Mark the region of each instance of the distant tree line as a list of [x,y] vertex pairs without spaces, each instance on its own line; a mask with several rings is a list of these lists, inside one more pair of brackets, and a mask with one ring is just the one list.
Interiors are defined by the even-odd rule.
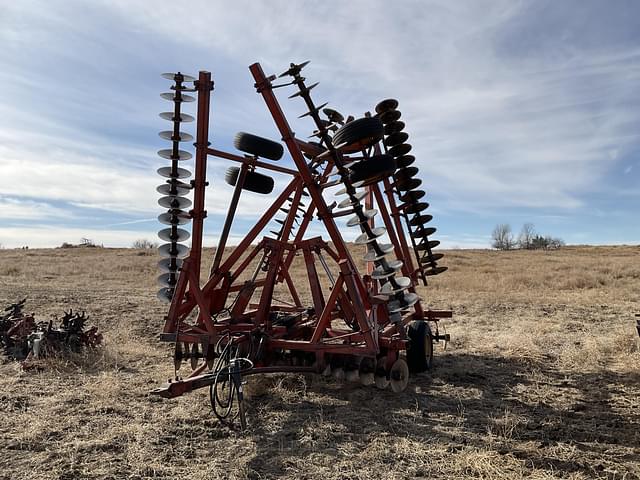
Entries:
[[499,250],[503,250],[524,249],[528,250],[543,249],[558,249],[566,244],[562,239],[548,235],[543,236],[537,233],[532,223],[525,223],[517,237],[513,235],[510,224],[497,224],[492,233],[492,247]]

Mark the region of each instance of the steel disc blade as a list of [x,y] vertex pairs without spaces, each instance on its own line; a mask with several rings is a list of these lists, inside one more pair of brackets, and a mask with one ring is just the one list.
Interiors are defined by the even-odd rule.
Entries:
[[173,212],[169,212],[163,213],[158,216],[158,220],[163,224],[168,225],[183,225],[188,223],[191,221],[191,217],[187,213],[183,212]]
[[359,244],[364,244],[369,243],[373,241],[377,238],[385,234],[387,230],[383,227],[376,227],[371,230],[372,232],[371,236],[366,232],[362,234],[357,237],[354,243]]
[[177,282],[178,274],[176,273],[165,273],[158,276],[157,281],[158,285],[169,288],[174,288]]
[[185,187],[173,184],[167,184],[169,183],[160,185],[156,188],[157,192],[163,195],[167,195],[180,197],[188,195],[190,193],[190,189]]
[[188,160],[192,158],[192,154],[190,152],[183,150],[178,150],[178,155],[175,157],[172,149],[162,149],[157,152],[159,156],[166,159],[173,160],[183,161]]
[[373,385],[375,381],[376,361],[372,358],[366,357],[362,359],[359,365],[359,376],[360,380],[363,385]]
[[407,308],[398,301],[396,299],[395,301],[391,301],[387,303],[387,308],[390,314],[395,314],[401,312]]
[[344,122],[344,116],[340,113],[333,109],[329,108],[325,108],[324,107],[323,112],[331,122],[336,123],[340,123]]
[[196,79],[192,76],[181,73],[182,72],[174,73],[169,72],[167,73],[162,73],[161,76],[163,78],[174,81],[177,81],[177,77],[180,76],[182,82],[194,82]]
[[[364,185],[365,182],[363,181],[360,181],[352,183],[353,188],[358,188]],[[337,191],[336,194],[337,195],[342,195],[347,194],[347,187],[343,187],[343,188]]]
[[369,249],[364,256],[364,260],[368,262],[372,262],[378,260],[382,258],[386,255],[394,250],[394,244],[376,244],[380,253],[373,248],[373,242],[369,247]]
[[164,139],[170,141],[186,142],[190,142],[194,140],[194,137],[190,134],[185,132],[181,132],[175,137],[173,131],[159,131],[159,136]]
[[404,155],[397,158],[396,159],[396,164],[398,168],[402,168],[407,167],[414,163],[415,161],[415,156],[411,155]]
[[183,260],[173,257],[175,258],[165,258],[159,261],[157,265],[160,270],[164,272],[173,273],[177,272],[182,266]]
[[[418,207],[422,210],[419,211],[423,211],[429,208],[429,204],[426,202],[414,202],[412,203],[407,203],[401,206],[401,208],[408,210],[411,205],[426,205],[426,207]],[[420,225],[424,223],[421,219],[424,215],[419,215],[415,214],[417,215],[409,221],[409,225],[416,226]],[[409,212],[407,211],[407,213],[411,213]]]
[[367,192],[363,190],[364,191],[357,192],[354,196],[355,198],[348,197],[340,202],[338,205],[338,208],[344,208],[358,204],[367,194]]
[[424,264],[430,264],[434,266],[436,262],[444,257],[444,254],[440,253],[433,253],[430,255],[425,256],[419,261]]
[[372,278],[380,280],[388,277],[395,274],[396,271],[403,267],[403,263],[401,260],[395,260],[388,263],[388,267],[380,266],[374,269],[371,275]]
[[412,149],[412,145],[407,143],[403,143],[393,147],[388,150],[388,154],[394,157],[398,157],[403,156],[409,153]]
[[442,267],[436,267],[429,270],[425,270],[425,274],[428,276],[433,276],[442,273],[448,269],[448,267],[444,266],[440,266]]
[[436,232],[436,228],[434,227],[421,227],[414,231],[411,235],[414,238],[425,238],[432,235]]
[[408,203],[401,206],[407,214],[417,214],[425,210],[430,206],[427,202],[417,202],[415,203]]
[[389,383],[387,376],[386,357],[383,357],[377,360],[375,371],[375,384],[377,388],[381,389],[385,389],[388,387]]
[[188,170],[180,167],[176,168],[174,174],[172,167],[162,167],[157,170],[158,174],[164,177],[168,178],[172,178],[181,179],[188,178],[191,176],[191,172]]
[[286,71],[277,76],[280,78],[286,75],[294,75],[299,73],[306,65],[310,63],[310,61],[306,61],[299,64],[290,63],[290,68]]
[[419,296],[415,293],[409,292],[404,295],[403,300],[404,303],[406,307],[409,307],[414,305],[419,300]]
[[403,202],[415,202],[425,196],[426,194],[424,190],[411,190],[399,196],[400,201]]
[[401,116],[401,112],[397,110],[390,110],[388,111],[383,113],[379,115],[379,117],[380,121],[384,124],[386,124],[397,121]]
[[406,132],[397,132],[392,134],[385,138],[384,143],[386,146],[391,147],[402,144],[408,140],[409,136]]
[[167,228],[159,231],[158,234],[159,238],[165,241],[172,242],[182,242],[188,240],[190,237],[190,232],[184,229],[178,228]]
[[174,291],[174,289],[170,288],[161,288],[157,293],[157,298],[163,302],[166,303],[170,303],[172,299]]
[[359,224],[368,222],[372,218],[379,212],[375,208],[370,210],[363,210],[362,215],[365,218],[360,218],[357,214],[348,220],[347,226],[351,227]]
[[307,86],[301,90],[293,94],[288,97],[290,99],[295,98],[309,92],[318,85],[319,85],[319,82],[314,83],[314,84]]
[[426,214],[422,214],[424,215],[418,215],[414,217],[410,220],[409,225],[414,226],[420,226],[425,224],[429,222],[433,219],[432,215]]
[[188,95],[184,94],[180,94],[180,98],[179,99],[177,94],[173,92],[170,92],[166,93],[161,93],[160,96],[164,99],[169,101],[178,102],[193,102],[195,101],[195,97]]
[[405,390],[408,384],[409,378],[409,369],[407,364],[404,359],[401,358],[395,361],[389,373],[390,383],[393,392],[399,393]]
[[409,167],[407,168],[402,168],[397,170],[394,174],[394,179],[397,181],[402,181],[410,179],[416,175],[419,171],[417,167]]
[[417,188],[422,184],[422,180],[414,177],[410,179],[397,182],[396,181],[396,186],[399,190],[403,191],[407,191],[416,189]]
[[384,130],[385,135],[389,135],[402,131],[405,127],[405,123],[401,121],[394,121],[396,122],[387,123],[389,124],[385,125]]
[[196,119],[190,115],[185,113],[181,113],[177,118],[174,112],[163,112],[159,114],[162,119],[175,122],[192,122]]
[[380,290],[380,294],[385,295],[392,295],[396,293],[401,292],[409,288],[411,284],[411,280],[407,277],[397,277],[393,279],[396,284],[395,285],[390,281],[384,284]]
[[189,248],[183,244],[171,243],[161,245],[158,249],[159,253],[161,257],[170,257],[183,258],[187,256],[189,252]]
[[192,203],[190,199],[183,197],[170,196],[161,197],[158,201],[158,204],[163,207],[169,209],[176,209],[183,210],[190,207]]
[[376,113],[380,114],[384,113],[388,111],[396,110],[399,104],[397,100],[395,99],[385,99],[378,103],[375,108]]
[[436,247],[440,244],[440,240],[428,240],[424,239],[417,245],[416,246],[416,250],[421,251],[425,251],[430,250]]
[[383,285],[380,291],[380,293],[388,295],[403,291],[411,286],[411,279],[408,277],[395,277]]

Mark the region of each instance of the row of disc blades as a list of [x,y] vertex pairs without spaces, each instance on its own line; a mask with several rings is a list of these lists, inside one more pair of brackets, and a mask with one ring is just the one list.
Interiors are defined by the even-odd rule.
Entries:
[[189,231],[180,227],[189,223],[191,219],[188,210],[191,206],[191,200],[185,197],[190,193],[192,187],[188,180],[192,174],[189,170],[179,167],[179,163],[193,158],[191,153],[180,148],[180,143],[193,142],[193,136],[180,130],[182,124],[194,121],[194,117],[182,112],[182,104],[195,101],[194,97],[185,93],[195,90],[184,83],[194,82],[195,78],[179,73],[162,73],[162,77],[174,82],[170,88],[171,92],[163,93],[159,96],[172,103],[173,111],[159,113],[160,117],[171,122],[173,129],[160,132],[159,137],[170,142],[172,147],[159,150],[158,155],[162,158],[171,161],[170,165],[159,168],[157,173],[166,180],[156,188],[161,195],[157,203],[168,210],[157,217],[164,226],[158,233],[160,239],[165,242],[159,248],[161,259],[157,265],[162,272],[158,279],[158,284],[162,287],[157,295],[161,301],[170,302],[173,296],[182,260],[189,252],[189,248],[182,243],[190,238]]
[[398,168],[393,175],[395,188],[401,202],[399,207],[405,218],[414,247],[423,272],[427,275],[436,275],[445,271],[448,267],[439,267],[436,262],[444,256],[440,253],[435,253],[431,250],[440,243],[428,238],[436,232],[436,227],[428,227],[427,224],[432,220],[432,216],[424,212],[430,205],[422,199],[427,193],[419,188],[423,182],[417,176],[419,169],[412,165],[415,161],[415,157],[410,154],[412,147],[407,141],[410,136],[404,131],[405,125],[401,120],[401,112],[397,109],[398,101],[394,99],[382,100],[375,108],[376,115],[384,125],[384,144],[388,154],[394,157]]
[[[398,275],[403,265],[402,261],[395,259],[389,260],[385,257],[395,249],[392,244],[379,243],[379,238],[387,233],[384,227],[371,228],[369,222],[378,212],[374,209],[365,209],[361,202],[366,193],[358,188],[364,187],[364,182],[352,182],[349,177],[348,169],[342,169],[339,174],[343,188],[336,193],[341,197],[337,207],[346,209],[353,214],[347,221],[347,226],[360,228],[361,233],[354,242],[366,246],[365,260],[374,264],[372,277],[380,282],[380,294],[388,296],[388,309],[391,321],[396,323],[402,319],[402,312],[407,310],[419,300],[418,296],[414,293],[405,291],[411,286],[411,278]],[[344,118],[339,113],[329,109],[322,110],[329,119],[329,123],[319,117],[319,112],[324,108],[326,104],[316,107],[311,98],[309,92],[298,72],[293,72],[294,82],[299,88],[299,92],[295,96],[301,96],[309,108],[308,112],[304,114],[312,117],[316,124],[317,130],[313,134],[325,142],[326,148],[336,153],[338,145],[334,145],[329,137],[329,132],[333,132],[333,138],[340,137],[339,132],[349,124],[345,124],[336,130],[332,127],[343,122]],[[382,140],[382,136],[359,141],[356,150],[369,146]],[[354,151],[351,145],[339,145],[345,154]],[[337,211],[335,215],[341,215]]]

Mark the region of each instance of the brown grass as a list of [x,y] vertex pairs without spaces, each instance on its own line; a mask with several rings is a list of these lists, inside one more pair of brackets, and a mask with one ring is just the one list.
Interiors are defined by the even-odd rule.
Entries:
[[50,361],[44,372],[22,372],[14,362],[1,365],[0,479],[150,478],[344,478],[629,479],[640,478],[640,356],[633,315],[640,310],[640,249],[633,247],[578,247],[549,252],[450,251],[446,260],[451,269],[420,292],[429,307],[454,309],[455,318],[443,325],[453,337],[445,352],[439,347],[434,371],[414,377],[403,395],[324,379],[317,376],[286,376],[251,380],[248,419],[250,428],[244,435],[218,423],[210,413],[206,391],[171,400],[161,400],[147,393],[173,373],[168,346],[157,341],[165,308],[155,300],[156,257],[128,249],[0,250],[0,302],[4,304],[28,295],[27,309],[42,317],[61,314],[65,307],[84,309],[105,334],[106,348],[86,358]]

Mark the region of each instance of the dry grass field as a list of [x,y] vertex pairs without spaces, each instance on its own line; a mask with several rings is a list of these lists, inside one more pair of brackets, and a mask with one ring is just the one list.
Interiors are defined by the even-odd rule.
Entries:
[[220,424],[209,411],[207,392],[197,392],[171,401],[150,396],[148,392],[174,373],[168,345],[157,340],[165,308],[155,300],[156,254],[124,249],[0,250],[0,305],[28,296],[27,311],[35,311],[40,318],[60,314],[65,307],[84,308],[105,335],[105,348],[87,358],[51,361],[42,372],[25,372],[13,361],[0,364],[0,479],[162,478],[207,479],[313,478],[334,479],[407,478],[566,479],[640,479],[640,357],[633,313],[640,312],[640,247],[568,247],[558,251],[534,252],[450,251],[445,259],[451,269],[420,291],[428,307],[454,310],[454,319],[442,324],[453,338],[445,351],[438,347],[435,370],[414,377],[402,395],[313,376],[280,376],[249,381],[248,431],[241,433]]

